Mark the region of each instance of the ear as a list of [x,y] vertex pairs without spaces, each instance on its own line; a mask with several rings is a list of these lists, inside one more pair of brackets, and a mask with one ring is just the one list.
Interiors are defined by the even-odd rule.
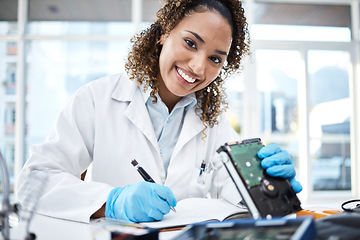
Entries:
[[168,34],[165,33],[161,35],[159,42],[160,45],[164,45],[166,38],[167,40]]

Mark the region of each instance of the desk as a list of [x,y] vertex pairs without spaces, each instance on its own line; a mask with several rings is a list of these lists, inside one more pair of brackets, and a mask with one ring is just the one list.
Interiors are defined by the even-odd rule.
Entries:
[[[96,240],[109,240],[109,238],[94,238],[93,233],[95,229],[93,224],[89,224],[85,223],[77,222],[54,218],[38,214],[35,214],[33,219],[30,225],[30,232],[35,233],[37,237],[36,240]],[[25,230],[26,224],[22,222],[10,229],[10,240],[24,240],[25,236]],[[342,232],[355,235],[357,236],[351,239],[360,239],[360,234],[358,230],[360,228],[347,228],[343,227],[344,230],[341,230],[341,226],[337,226],[336,231]],[[169,240],[176,239],[176,237],[180,232],[175,231],[171,232],[161,232],[159,236],[159,240]],[[321,236],[328,236],[329,232],[328,229],[333,229],[333,225],[329,227],[324,225],[325,224],[319,225],[318,221],[315,226],[320,226],[319,230],[327,230],[318,233],[326,235],[318,235]],[[359,223],[360,215],[354,214],[356,218],[353,222]],[[349,239],[351,238],[343,238],[345,239]]]
[[[59,219],[37,214],[35,214],[30,224],[30,232],[35,233],[37,240],[60,240],[69,239],[67,240],[77,239],[92,240],[91,225],[89,224]],[[25,223],[19,221],[19,224],[10,229],[10,239],[22,239],[25,233]]]
[[[60,219],[55,218],[38,214],[35,214],[30,225],[30,232],[35,233],[36,235],[36,240],[96,240],[93,237],[94,226],[91,224]],[[10,233],[10,240],[20,240],[24,239],[25,234],[25,230],[26,224],[21,221],[18,225],[11,228]],[[179,232],[162,232],[159,236],[159,240],[169,240],[174,238]]]

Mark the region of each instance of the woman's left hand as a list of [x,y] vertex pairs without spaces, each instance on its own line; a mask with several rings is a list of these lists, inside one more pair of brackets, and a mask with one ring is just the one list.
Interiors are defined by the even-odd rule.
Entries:
[[265,146],[259,150],[258,155],[259,158],[263,159],[261,162],[262,167],[264,168],[269,175],[274,176],[282,177],[288,179],[292,186],[294,191],[298,193],[302,190],[302,186],[299,182],[294,179],[296,174],[293,161],[291,157],[288,152],[283,150],[276,144],[270,144]]

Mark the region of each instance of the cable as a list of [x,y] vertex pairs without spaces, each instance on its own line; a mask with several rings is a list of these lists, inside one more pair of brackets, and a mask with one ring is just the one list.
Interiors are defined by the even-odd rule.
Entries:
[[[344,211],[349,212],[355,212],[360,213],[360,199],[351,199],[353,200],[349,200],[342,203],[341,207]],[[344,206],[351,203],[355,203],[353,202],[358,202],[354,208],[348,208]]]

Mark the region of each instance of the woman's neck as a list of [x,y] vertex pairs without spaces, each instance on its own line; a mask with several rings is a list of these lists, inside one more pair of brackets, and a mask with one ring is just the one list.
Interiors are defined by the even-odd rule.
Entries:
[[159,91],[158,93],[161,99],[165,104],[168,108],[169,113],[171,112],[177,103],[178,102],[180,101],[182,97],[174,95],[171,91],[168,90],[168,89],[161,78],[158,78],[159,87]]
[[159,95],[161,99],[167,107],[169,112],[170,113],[178,102],[181,100],[181,97],[173,95],[174,94],[167,94],[161,93],[159,90]]

